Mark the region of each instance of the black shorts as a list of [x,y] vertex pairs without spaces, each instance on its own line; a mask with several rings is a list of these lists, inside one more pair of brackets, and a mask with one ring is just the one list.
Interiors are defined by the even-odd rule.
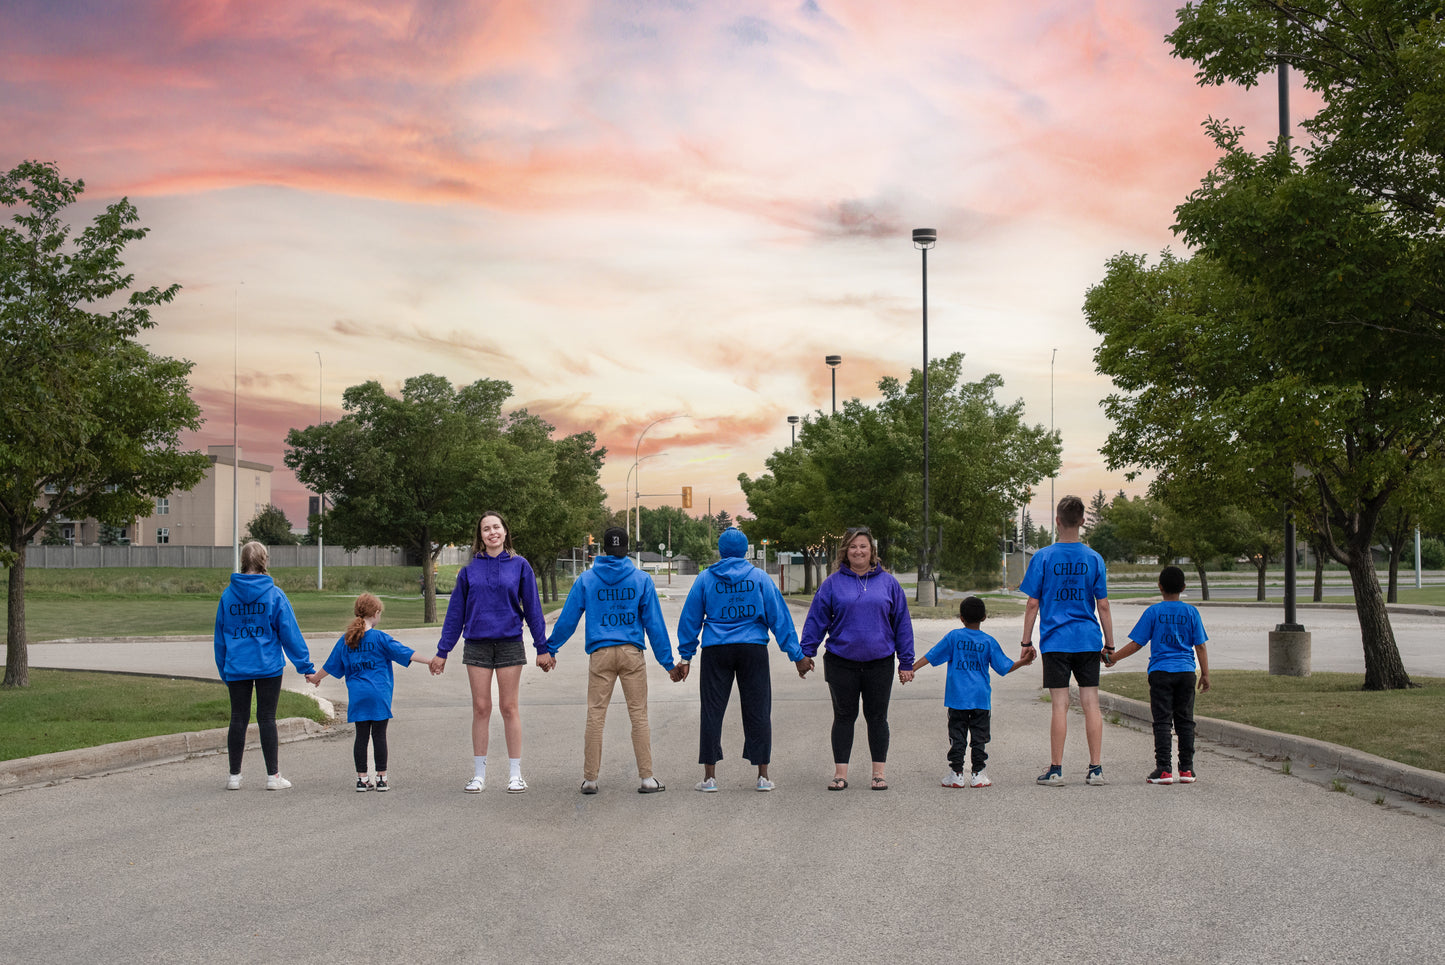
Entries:
[[1042,654],[1043,678],[1043,687],[1050,689],[1068,688],[1071,674],[1080,687],[1099,687],[1101,656],[1100,650],[1085,652],[1051,652]]
[[509,640],[497,639],[468,639],[464,640],[463,665],[497,669],[515,666],[524,666],[527,662],[522,637]]

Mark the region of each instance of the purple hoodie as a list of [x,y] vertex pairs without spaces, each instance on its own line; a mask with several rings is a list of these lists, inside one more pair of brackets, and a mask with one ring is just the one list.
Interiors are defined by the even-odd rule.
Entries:
[[911,669],[914,661],[913,632],[905,595],[896,579],[877,565],[861,576],[846,566],[827,577],[814,597],[802,631],[801,646],[805,656],[814,656],[826,635],[827,652],[856,661],[870,661],[897,654],[900,669]]
[[534,646],[540,654],[546,650],[546,632],[541,603],[533,570],[524,558],[503,551],[497,557],[478,554],[458,573],[457,581],[450,598],[436,654],[445,658],[454,647],[458,638],[513,640],[521,638],[524,617],[530,630]]

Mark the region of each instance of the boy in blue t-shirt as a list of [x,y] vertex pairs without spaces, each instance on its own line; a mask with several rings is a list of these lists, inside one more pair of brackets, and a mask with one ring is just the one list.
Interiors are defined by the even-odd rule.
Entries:
[[[1014,662],[1007,656],[994,638],[978,629],[986,617],[985,603],[977,597],[971,596],[961,601],[960,616],[965,628],[952,630],[935,646],[915,661],[912,669],[916,671],[930,664],[947,666],[945,698],[950,742],[949,770],[941,785],[952,788],[992,786],[984,768],[988,757],[985,748],[990,738],[991,706],[991,683],[988,673],[990,666],[998,674],[1005,675],[1033,661],[1033,654]],[[972,776],[967,780],[962,773],[970,732],[972,736]]]
[[[1148,666],[1148,676],[1155,743],[1156,769],[1146,778],[1150,784],[1195,783],[1193,766],[1195,724],[1193,712],[1194,703],[1196,654],[1199,668],[1198,690],[1203,693],[1210,689],[1206,646],[1207,636],[1197,609],[1179,599],[1186,584],[1184,572],[1178,566],[1163,568],[1158,583],[1163,601],[1149,607],[1129,634],[1130,641],[1115,654],[1105,653],[1105,663],[1110,667],[1151,643],[1153,647]],[[1171,769],[1171,724],[1178,737],[1180,769],[1176,778]]]
[[1051,691],[1050,766],[1036,781],[1043,786],[1061,786],[1064,782],[1062,771],[1070,698],[1070,676],[1077,681],[1090,763],[1084,781],[1089,785],[1105,785],[1101,760],[1103,725],[1098,693],[1099,671],[1102,654],[1113,650],[1113,628],[1107,593],[1107,575],[1103,557],[1082,542],[1081,531],[1086,509],[1080,496],[1067,495],[1057,505],[1055,543],[1039,550],[1030,560],[1020,591],[1028,597],[1021,644],[1024,657],[1033,652],[1032,633],[1036,620],[1040,626],[1038,651],[1042,656],[1043,686]]

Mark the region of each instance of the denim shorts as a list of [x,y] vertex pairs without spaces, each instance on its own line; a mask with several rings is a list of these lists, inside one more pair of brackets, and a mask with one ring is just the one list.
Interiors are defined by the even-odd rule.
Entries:
[[522,637],[508,640],[500,639],[465,639],[463,651],[463,665],[495,669],[525,665],[527,662]]

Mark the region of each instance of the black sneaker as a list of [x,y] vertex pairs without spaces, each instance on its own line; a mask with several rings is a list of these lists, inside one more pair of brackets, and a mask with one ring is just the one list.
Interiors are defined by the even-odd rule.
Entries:
[[389,790],[389,785],[386,778],[383,776],[378,775],[375,784],[375,790],[379,792],[384,792]]
[[1165,768],[1157,768],[1147,776],[1146,781],[1151,784],[1158,785],[1169,785],[1174,783],[1174,777],[1171,771]]
[[355,789],[358,792],[365,792],[374,790],[374,786],[370,780],[358,777]]

